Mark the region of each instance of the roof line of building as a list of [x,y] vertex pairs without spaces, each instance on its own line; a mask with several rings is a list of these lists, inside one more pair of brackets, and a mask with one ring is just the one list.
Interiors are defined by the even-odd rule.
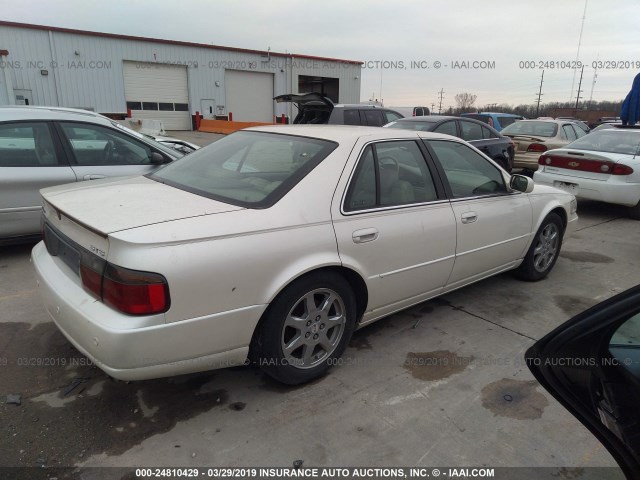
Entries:
[[268,51],[213,45],[183,41],[154,38],[128,35],[99,32],[66,28],[6,21],[0,21],[0,26],[4,26],[67,33],[127,40],[143,41],[157,43],[204,48],[254,54],[267,55],[278,57],[308,59],[322,61],[340,62],[349,64],[362,65],[363,61],[348,60],[326,57],[306,55],[291,53],[283,53]]

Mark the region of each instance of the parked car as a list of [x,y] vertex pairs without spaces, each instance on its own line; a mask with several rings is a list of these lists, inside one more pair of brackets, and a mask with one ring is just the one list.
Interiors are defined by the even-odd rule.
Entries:
[[525,354],[526,363],[538,382],[548,391],[573,415],[600,440],[617,462],[628,479],[636,479],[640,470],[640,438],[637,434],[640,409],[640,286],[636,286],[581,313],[557,328],[535,343]]
[[578,119],[571,117],[558,117],[555,119],[560,120],[566,120],[581,128],[585,133],[589,133],[590,129],[590,128],[587,123]]
[[537,120],[521,120],[503,129],[501,134],[511,138],[515,144],[515,154],[513,166],[531,171],[537,170],[540,155],[550,149],[562,147],[573,141],[586,135],[584,131],[569,121],[553,120]]
[[593,131],[598,131],[606,129],[610,129],[615,128],[621,125],[622,125],[622,121],[618,119],[618,121],[605,122],[601,123],[592,130]]
[[182,157],[181,153],[144,137],[131,134],[126,127],[95,113],[79,110],[50,107],[0,107],[0,243],[7,244],[38,236],[41,230],[41,199],[38,190],[49,186],[113,176],[138,175],[148,173],[161,165]]
[[485,112],[479,112],[475,113],[465,113],[461,114],[461,117],[470,118],[481,121],[496,129],[499,133],[504,128],[512,124],[517,121],[524,119],[524,117],[519,115],[505,113]]
[[187,141],[168,136],[159,136],[146,134],[142,134],[143,136],[148,138],[152,140],[175,150],[183,154],[187,154],[192,152],[200,148],[200,146]]
[[545,278],[558,258],[563,239],[576,228],[576,198],[560,189],[535,185],[529,177],[511,176],[463,140],[437,133],[375,128],[304,126],[266,126],[236,132],[148,175],[125,179],[104,179],[88,185],[68,185],[43,189],[45,239],[33,248],[32,259],[46,309],[65,336],[110,376],[130,380],[166,376],[243,364],[249,357],[276,380],[297,385],[323,375],[343,352],[354,330],[417,303],[509,269],[530,282]]
[[621,127],[596,131],[571,143],[563,148],[546,151],[539,159],[540,168],[534,173],[534,178],[537,183],[556,186],[573,194],[578,198],[590,199],[629,207],[629,216],[640,221],[640,126],[635,127]]
[[619,117],[600,117],[594,123],[590,125],[590,128],[593,129],[600,125],[604,123],[621,123],[621,118]]
[[514,157],[514,145],[511,139],[502,135],[491,127],[477,120],[447,116],[417,116],[397,120],[384,126],[388,128],[400,128],[421,131],[428,131],[449,134],[465,140],[492,159],[508,172],[512,169]]
[[[144,130],[144,125],[147,120],[142,121],[143,128],[139,130],[127,127],[124,123],[114,121],[99,113],[90,110],[62,107],[35,106],[31,106],[27,108],[49,110],[54,108],[58,111],[72,113],[80,113],[109,121],[112,125],[124,130],[128,133],[139,138],[146,138],[162,144],[168,147],[176,150],[182,154],[187,154],[200,148],[198,145],[173,137],[167,136],[164,131],[159,131],[153,132]],[[162,123],[158,121],[150,120],[151,122]],[[19,108],[26,108],[24,107],[16,107]]]
[[332,100],[318,93],[292,94],[281,95],[274,98],[277,103],[292,102],[296,105],[298,112],[293,122],[295,124],[322,124],[345,125],[380,126],[404,117],[401,113],[372,104],[334,104]]

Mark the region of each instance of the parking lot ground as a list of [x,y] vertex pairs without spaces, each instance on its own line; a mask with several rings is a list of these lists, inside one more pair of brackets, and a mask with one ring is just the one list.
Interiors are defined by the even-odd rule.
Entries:
[[[602,472],[593,473],[586,467],[615,467],[615,462],[597,440],[536,383],[523,362],[524,351],[535,341],[574,314],[640,282],[640,223],[624,218],[624,209],[591,202],[579,203],[580,227],[575,236],[567,240],[554,270],[547,279],[536,283],[521,282],[506,273],[396,314],[356,332],[342,360],[325,378],[296,388],[279,385],[251,366],[165,379],[127,383],[113,380],[89,363],[57,330],[40,303],[28,257],[33,244],[0,248],[0,426],[0,466],[291,466],[294,460],[304,460],[304,466],[532,466],[557,467],[547,478],[603,478]],[[21,396],[20,406],[6,402],[8,394]],[[619,470],[611,468],[607,478],[624,478]]]

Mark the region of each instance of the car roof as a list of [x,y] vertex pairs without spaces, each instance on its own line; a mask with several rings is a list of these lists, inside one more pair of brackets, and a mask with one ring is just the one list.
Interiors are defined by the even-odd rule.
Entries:
[[109,119],[98,113],[85,110],[61,107],[35,106],[0,106],[0,121],[39,119],[46,120],[50,119],[65,120],[89,120],[101,123],[110,123]]
[[459,138],[440,133],[426,132],[404,129],[393,129],[377,127],[363,126],[337,125],[321,125],[302,124],[298,125],[276,125],[252,127],[242,131],[250,131],[293,135],[339,142],[343,142],[354,141],[362,137],[370,137],[373,139],[414,139],[418,138],[436,139],[436,138],[453,140],[461,142]]
[[[528,123],[533,122],[554,123],[559,125],[563,125],[569,123],[575,123],[570,120],[564,120],[548,119],[544,118],[542,119],[524,119],[517,122],[518,124],[524,122]],[[508,128],[510,125],[509,126],[504,128]],[[515,122],[514,124],[511,125],[515,125]]]
[[495,112],[486,112],[482,111],[484,112],[469,112],[461,114],[462,115],[490,115],[499,116],[514,117],[521,118],[522,116],[520,115],[507,113]]
[[[401,122],[399,121],[406,122],[426,122],[433,123],[441,121],[456,119],[460,117],[450,116],[435,116],[432,115],[428,116],[418,116],[406,117],[395,121]],[[466,119],[469,120],[475,121],[475,119]]]

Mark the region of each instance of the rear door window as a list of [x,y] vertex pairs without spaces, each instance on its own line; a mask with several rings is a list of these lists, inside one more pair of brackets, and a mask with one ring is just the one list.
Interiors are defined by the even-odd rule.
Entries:
[[573,126],[569,124],[565,124],[564,126],[563,124],[563,130],[566,136],[566,137],[570,142],[577,139],[577,136],[574,129],[573,130]]
[[344,124],[347,125],[362,125],[362,122],[360,118],[360,112],[357,110],[351,109],[347,109],[349,110],[344,110],[343,114],[344,116]]
[[460,124],[462,132],[461,136],[465,141],[483,140],[483,134],[481,125],[472,122],[461,120]]
[[382,111],[378,110],[364,110],[360,113],[363,113],[366,121],[366,125],[371,126],[381,126],[387,123],[383,115]]
[[0,167],[44,167],[59,166],[61,163],[54,144],[48,125],[44,122],[21,122],[17,123],[0,125]]
[[434,129],[433,130],[434,132],[446,134],[454,136],[457,136],[457,132],[456,128],[455,121],[447,121],[440,125]]

